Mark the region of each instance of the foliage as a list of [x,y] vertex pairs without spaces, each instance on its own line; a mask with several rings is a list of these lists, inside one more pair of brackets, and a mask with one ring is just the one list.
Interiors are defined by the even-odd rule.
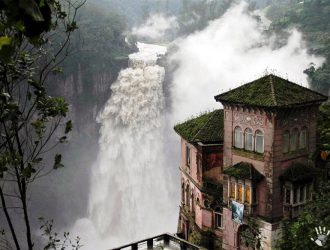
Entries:
[[211,112],[205,113],[197,117],[191,119],[181,124],[177,124],[174,128],[175,131],[185,139],[189,141],[193,141],[195,142],[199,141],[206,142],[215,142],[223,140],[223,110],[219,109]]
[[262,176],[257,170],[256,171],[252,164],[245,162],[240,162],[236,164],[225,169],[224,169],[223,173],[227,175],[232,176],[239,179],[248,179],[259,180],[263,178],[263,174]]
[[39,218],[40,222],[43,223],[40,228],[40,230],[43,230],[42,236],[44,237],[47,243],[43,250],[47,250],[52,249],[54,250],[59,249],[63,250],[69,247],[73,250],[77,250],[81,248],[80,242],[80,238],[78,237],[75,238],[74,242],[71,240],[69,232],[65,232],[63,233],[63,237],[59,237],[58,233],[54,232],[53,225],[53,220],[47,221],[46,222],[43,218]]
[[178,16],[178,20],[180,27],[179,34],[183,35],[187,35],[192,33],[197,30],[201,30],[207,26],[209,22],[216,19],[223,15],[233,2],[233,1],[226,0],[206,1],[208,0],[197,1],[193,1],[183,0],[182,4],[182,8]]
[[[320,184],[318,191],[315,193],[313,201],[307,204],[302,213],[296,221],[285,221],[282,226],[282,238],[277,244],[279,249],[287,250],[310,249],[319,249],[321,248],[310,239],[313,238],[317,238],[315,227],[326,227],[329,231],[330,227],[330,184],[327,182]],[[329,249],[330,245],[329,240],[323,249]]]
[[259,250],[263,248],[261,248],[261,244],[262,238],[260,228],[256,220],[252,217],[247,217],[247,220],[246,225],[243,225],[241,230],[239,234],[240,239],[239,239],[243,245],[248,247],[252,247]]
[[[69,54],[69,45],[72,32],[77,29],[76,18],[77,10],[82,6],[83,2],[67,2],[40,0],[19,0],[15,1],[1,1],[0,6],[0,92],[0,187],[1,209],[5,216],[16,249],[34,249],[34,244],[32,239],[28,204],[29,188],[35,179],[49,173],[52,169],[47,169],[43,160],[50,150],[60,143],[66,142],[68,133],[72,130],[72,122],[64,120],[68,111],[68,105],[62,97],[52,97],[48,95],[45,86],[49,74],[57,70],[58,66]],[[55,154],[53,169],[62,168],[61,155]],[[23,235],[18,235],[18,229],[22,230],[25,227],[25,245]],[[23,213],[23,222],[16,214]],[[58,132],[58,128],[62,128],[62,132]]]
[[289,1],[285,2],[275,3],[268,8],[267,13],[267,17],[272,20],[271,29],[280,32],[292,26],[298,26],[305,36],[311,52],[324,56],[327,60],[322,67],[315,69],[313,64],[307,69],[304,72],[309,76],[311,88],[326,94],[330,88],[330,31],[329,27],[330,19],[330,2],[326,0],[314,0],[312,1],[304,1],[304,3],[293,3]]

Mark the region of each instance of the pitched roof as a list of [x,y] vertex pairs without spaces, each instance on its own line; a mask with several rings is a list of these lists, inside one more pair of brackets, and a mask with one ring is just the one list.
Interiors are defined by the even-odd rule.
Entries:
[[253,164],[245,162],[240,162],[227,168],[223,170],[223,173],[227,175],[232,176],[239,179],[260,180],[265,177],[254,168]]
[[315,176],[319,171],[318,169],[306,166],[306,165],[299,163],[294,163],[278,178],[282,181],[289,181],[295,183],[302,183],[310,181],[312,181]]
[[175,131],[186,140],[192,142],[203,142],[207,143],[222,142],[223,140],[223,112],[222,108],[217,110],[203,114],[197,117],[177,125],[174,128]]
[[224,103],[230,103],[241,104],[251,106],[274,108],[276,107],[281,108],[296,106],[311,103],[326,101],[328,97],[304,87],[272,74],[270,74],[229,91],[216,96],[215,97],[216,100]]

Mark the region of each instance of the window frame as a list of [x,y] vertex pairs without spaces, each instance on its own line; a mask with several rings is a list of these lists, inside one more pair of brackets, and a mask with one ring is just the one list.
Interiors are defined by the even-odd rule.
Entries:
[[282,153],[289,153],[290,151],[291,144],[290,143],[290,132],[289,130],[285,130],[282,136],[283,143],[282,148]]
[[[264,152],[264,135],[263,131],[262,131],[259,129],[258,128],[255,132],[255,146],[254,151],[258,153],[263,154]],[[259,137],[263,138],[262,139],[262,152],[259,152],[257,149],[257,144],[258,146],[257,139]],[[258,134],[259,133],[261,134]]]
[[188,208],[189,211],[190,209],[190,194],[189,196],[190,191],[190,187],[188,183],[186,184],[185,193],[185,204]]
[[[256,195],[257,195],[256,191],[256,187],[252,182],[248,182],[241,180],[233,179],[229,179],[228,182],[228,192],[227,196],[228,200],[234,200],[237,202],[248,205],[252,205],[257,203],[257,199]],[[241,185],[242,195],[240,200],[240,195],[239,186]],[[249,199],[247,199],[247,190],[249,190]],[[235,197],[233,197],[233,194],[235,194]]]
[[[243,130],[240,126],[236,126],[234,129],[234,137],[233,135],[234,143],[234,147],[236,148],[243,149],[244,147],[244,135]],[[240,139],[240,145],[238,145],[238,139],[237,141],[238,136]]]
[[[303,127],[300,132],[299,135],[299,149],[306,149],[308,144],[307,140],[308,136],[308,131],[307,127]],[[303,141],[303,145],[302,142],[302,135],[304,135]]]
[[[222,213],[218,211],[214,211],[214,225],[215,229],[223,229],[223,215]],[[218,223],[217,217],[220,217],[220,226],[218,226],[218,225],[217,221]]]
[[293,128],[290,134],[290,152],[294,152],[298,150],[299,148],[299,132],[298,128]]
[[[251,128],[247,127],[244,131],[244,149],[248,151],[254,151],[254,139],[253,130]],[[250,144],[251,144],[251,148],[247,148],[247,145]],[[248,143],[248,139],[250,139],[249,143]]]
[[191,153],[190,148],[188,144],[186,144],[186,156],[185,161],[187,166],[190,167],[191,161]]

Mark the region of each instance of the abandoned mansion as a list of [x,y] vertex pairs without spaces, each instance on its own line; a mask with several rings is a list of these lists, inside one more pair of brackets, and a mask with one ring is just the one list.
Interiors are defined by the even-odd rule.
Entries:
[[191,243],[211,249],[253,249],[259,245],[264,249],[273,249],[281,233],[281,222],[285,219],[297,217],[306,202],[312,198],[313,190],[318,171],[310,157],[316,149],[316,135],[318,106],[328,97],[269,73],[261,78],[219,95],[215,96],[215,100],[223,105],[223,108],[206,113],[175,126],[175,132],[181,136],[181,158],[180,162],[181,182],[181,200],[178,230],[178,235]]

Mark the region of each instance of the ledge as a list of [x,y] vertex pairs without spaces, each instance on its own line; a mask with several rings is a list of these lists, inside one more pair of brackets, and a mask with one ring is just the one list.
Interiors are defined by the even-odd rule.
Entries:
[[243,156],[248,158],[260,161],[264,161],[264,159],[263,154],[252,151],[248,151],[243,149],[233,148],[232,149],[233,154],[240,155],[238,156]]

